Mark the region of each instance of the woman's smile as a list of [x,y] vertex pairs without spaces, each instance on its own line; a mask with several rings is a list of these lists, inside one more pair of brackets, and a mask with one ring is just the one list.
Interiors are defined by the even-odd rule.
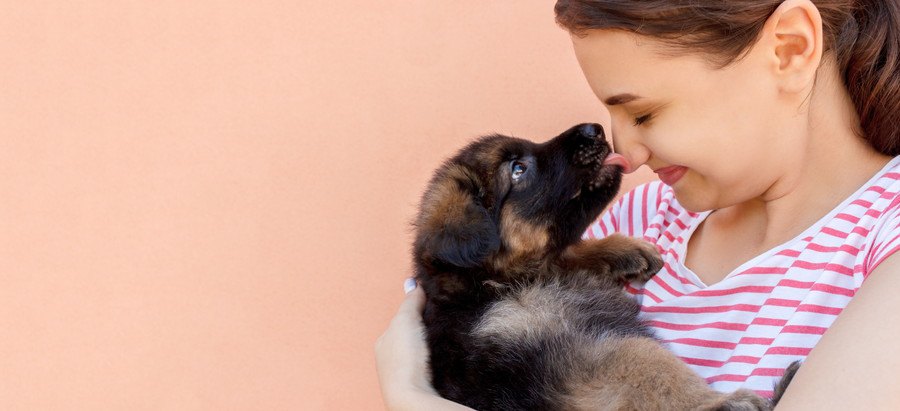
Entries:
[[654,170],[654,171],[662,182],[669,186],[673,186],[685,174],[688,169],[682,166],[670,166],[666,167]]

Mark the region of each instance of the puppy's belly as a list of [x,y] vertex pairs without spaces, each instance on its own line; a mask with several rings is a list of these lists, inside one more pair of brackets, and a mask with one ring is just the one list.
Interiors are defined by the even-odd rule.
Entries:
[[591,289],[571,288],[559,283],[545,283],[519,287],[492,304],[470,332],[477,347],[477,358],[469,358],[480,368],[482,375],[498,377],[490,380],[516,383],[491,385],[492,389],[511,397],[521,396],[524,389],[532,391],[532,404],[541,404],[553,409],[630,410],[635,409],[691,409],[716,397],[701,379],[677,358],[665,349],[639,321],[637,305],[618,289]]
[[516,287],[496,302],[492,303],[472,329],[472,336],[480,340],[486,340],[501,346],[527,344],[567,334],[580,334],[597,339],[609,334],[653,336],[637,319],[639,307],[621,291],[616,289],[574,288],[560,282],[545,282]]

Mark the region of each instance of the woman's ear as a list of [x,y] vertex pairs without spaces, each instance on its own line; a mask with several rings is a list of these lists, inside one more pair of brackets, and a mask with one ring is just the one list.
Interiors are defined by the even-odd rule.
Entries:
[[759,46],[763,47],[781,93],[802,94],[804,99],[812,88],[823,54],[823,39],[822,18],[816,6],[809,0],[786,0],[771,14],[762,31]]

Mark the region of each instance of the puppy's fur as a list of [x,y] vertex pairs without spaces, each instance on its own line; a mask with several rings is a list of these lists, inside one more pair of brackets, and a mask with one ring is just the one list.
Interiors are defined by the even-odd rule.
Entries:
[[612,199],[619,188],[622,169],[602,162],[611,151],[598,124],[581,124],[542,144],[500,135],[486,136],[464,148],[437,170],[422,199],[415,226],[414,260],[417,280],[428,295],[424,313],[433,385],[442,396],[480,410],[543,409],[668,409],[768,410],[768,401],[745,389],[727,395],[715,392],[676,357],[663,348],[638,318],[639,306],[621,290],[623,281],[649,279],[663,265],[653,245],[617,234],[600,240],[580,240],[582,233]]

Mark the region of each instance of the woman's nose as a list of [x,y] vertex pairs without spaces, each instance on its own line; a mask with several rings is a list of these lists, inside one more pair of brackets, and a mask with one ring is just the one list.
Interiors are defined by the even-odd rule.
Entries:
[[640,142],[638,138],[627,130],[622,130],[618,128],[613,124],[610,131],[613,148],[614,152],[620,154],[626,158],[630,166],[623,172],[631,173],[647,162],[650,152],[648,148]]

